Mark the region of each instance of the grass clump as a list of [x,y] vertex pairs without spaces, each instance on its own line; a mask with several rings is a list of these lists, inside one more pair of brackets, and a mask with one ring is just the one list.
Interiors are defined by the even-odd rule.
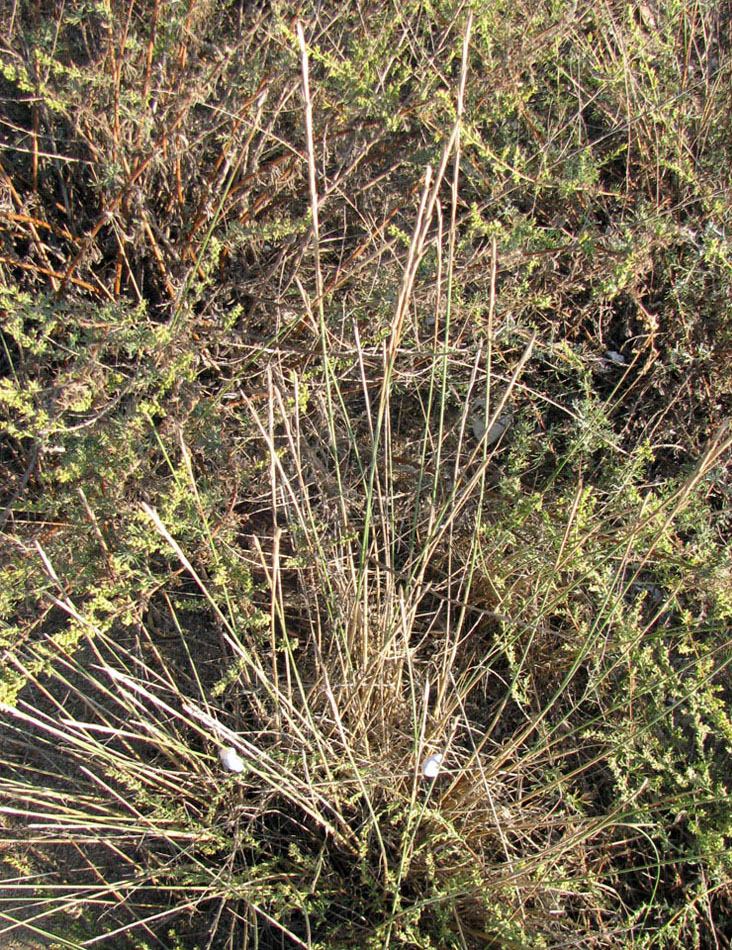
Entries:
[[[2,255],[2,623],[0,820],[4,874],[0,932],[58,946],[387,948],[724,947],[730,936],[730,622],[729,123],[730,21],[722,6],[507,5],[420,4],[286,8],[159,1],[149,5],[87,3],[83,13],[18,5],[2,17],[4,248]],[[422,776],[422,762],[443,755],[436,778]]]

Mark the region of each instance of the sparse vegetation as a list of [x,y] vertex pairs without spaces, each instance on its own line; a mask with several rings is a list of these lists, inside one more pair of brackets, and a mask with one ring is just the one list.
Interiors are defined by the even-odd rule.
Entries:
[[[732,937],[732,685],[730,541],[732,9],[727,0],[657,3],[353,2],[305,5],[109,0],[62,5],[22,0],[0,14],[2,432],[0,745],[1,935],[37,946],[200,950],[268,948],[610,948],[729,948]],[[242,773],[225,769],[218,753],[230,745],[245,764]],[[422,762],[444,755],[435,779],[422,777]]]

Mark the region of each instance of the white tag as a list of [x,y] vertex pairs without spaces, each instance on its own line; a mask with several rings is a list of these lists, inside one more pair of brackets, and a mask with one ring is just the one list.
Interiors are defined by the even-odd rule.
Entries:
[[219,757],[223,766],[230,771],[240,773],[244,770],[245,765],[244,761],[237,751],[232,746],[228,746],[219,748]]
[[439,771],[444,756],[440,753],[436,753],[429,756],[422,764],[422,775],[426,778],[435,778]]

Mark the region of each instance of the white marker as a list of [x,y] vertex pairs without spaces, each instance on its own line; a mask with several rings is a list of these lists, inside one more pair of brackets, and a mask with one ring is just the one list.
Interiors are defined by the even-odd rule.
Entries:
[[422,774],[424,778],[432,779],[436,777],[439,771],[444,756],[440,753],[436,753],[429,756],[422,765]]
[[245,765],[244,761],[235,748],[229,746],[219,748],[219,757],[223,766],[231,772],[240,773],[244,770]]

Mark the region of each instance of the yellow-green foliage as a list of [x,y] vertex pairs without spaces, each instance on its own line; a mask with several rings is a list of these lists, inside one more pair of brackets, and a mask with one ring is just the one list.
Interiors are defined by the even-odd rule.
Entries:
[[[730,23],[721,3],[453,2],[236,3],[87,1],[75,4],[6,4],[0,15],[3,122],[0,279],[0,704],[0,821],[10,897],[0,909],[0,935],[38,930],[68,946],[349,950],[593,947],[603,950],[721,947],[732,929],[728,898],[732,820],[730,457],[732,220],[726,194],[730,163]],[[501,404],[511,423],[497,442],[476,441],[475,404],[490,418]],[[439,751],[444,757],[435,781],[422,777],[422,762]],[[219,753],[232,745],[245,768],[227,772]]]

